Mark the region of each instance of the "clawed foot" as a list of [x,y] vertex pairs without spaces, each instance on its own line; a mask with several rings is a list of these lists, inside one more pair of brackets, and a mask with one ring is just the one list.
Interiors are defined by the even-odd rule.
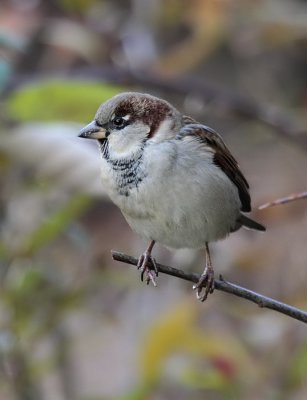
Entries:
[[144,275],[146,275],[145,281],[148,285],[151,281],[153,285],[153,286],[157,286],[156,282],[155,277],[158,277],[158,270],[157,265],[155,260],[151,255],[150,251],[146,250],[140,257],[137,264],[137,268],[141,270],[141,281],[143,281],[144,279]]
[[205,270],[199,279],[198,283],[193,286],[193,290],[196,290],[196,295],[197,299],[203,302],[206,300],[209,294],[213,293],[215,287],[214,284],[214,272],[212,268],[208,267],[207,266]]

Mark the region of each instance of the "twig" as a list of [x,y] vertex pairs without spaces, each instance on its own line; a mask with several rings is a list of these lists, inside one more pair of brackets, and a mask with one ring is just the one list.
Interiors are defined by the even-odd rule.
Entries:
[[271,202],[265,203],[258,207],[259,210],[262,210],[266,208],[278,205],[284,204],[301,199],[306,198],[307,198],[307,191],[303,191],[305,192],[298,193],[294,193],[282,198],[279,198]]
[[[229,293],[256,303],[259,307],[271,309],[284,314],[307,324],[307,312],[265,296],[262,295],[232,283],[225,281],[221,276],[220,279],[215,279],[215,288],[218,290]],[[158,270],[162,273],[180,278],[181,279],[197,283],[199,279],[200,275],[196,273],[188,273],[169,266],[167,266],[157,263]],[[116,251],[112,251],[112,256],[114,260],[137,266],[137,259],[133,257]]]

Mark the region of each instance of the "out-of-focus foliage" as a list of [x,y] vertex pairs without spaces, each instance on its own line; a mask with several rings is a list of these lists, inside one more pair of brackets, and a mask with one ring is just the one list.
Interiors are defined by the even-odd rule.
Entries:
[[293,358],[292,362],[290,366],[290,371],[288,383],[290,387],[295,387],[298,385],[302,385],[305,383],[306,379],[306,375],[307,355],[307,343],[303,342],[301,346],[296,353]]
[[72,83],[62,80],[48,81],[41,84],[29,86],[22,89],[13,94],[10,98],[7,105],[8,113],[11,118],[22,122],[33,121],[49,121],[60,120],[80,122],[84,123],[93,117],[93,110],[96,110],[101,103],[118,93],[120,89],[113,86],[87,82],[79,82]]
[[[76,139],[76,134],[79,130],[81,125],[68,122],[56,123],[25,123],[11,130],[11,135],[6,135],[0,143],[0,149],[3,153],[1,160],[4,168],[9,169],[10,164],[9,157],[17,159],[22,163],[34,168],[38,177],[45,178],[39,180],[42,187],[52,189],[45,180],[56,180],[58,189],[61,187],[65,190],[81,191],[82,193],[102,197],[104,193],[100,178],[100,164],[97,155],[99,154],[97,144],[89,141],[85,143],[83,139]],[[31,146],[25,146],[25,143],[31,143]]]
[[[284,135],[294,118],[306,133],[307,84],[306,75],[307,5],[301,0],[168,0],[164,1],[148,0],[126,2],[118,0],[29,0],[17,1],[3,0],[0,5],[0,208],[0,400],[64,400],[223,399],[307,399],[307,366],[306,329],[301,323],[255,307],[242,300],[216,292],[203,304],[198,304],[189,285],[160,275],[157,288],[143,286],[135,270],[111,262],[110,249],[115,248],[137,255],[144,250],[144,243],[130,231],[119,212],[106,197],[99,176],[100,160],[97,144],[77,138],[80,126],[92,120],[100,103],[124,89],[151,92],[173,102],[184,112],[220,131],[240,164],[250,183],[254,207],[292,192],[306,190],[307,151],[298,136]],[[307,308],[306,287],[306,202],[254,212],[253,216],[269,227],[264,235],[240,230],[212,248],[215,269],[229,280],[302,308]],[[203,257],[193,252],[166,253],[157,246],[155,255],[158,261],[200,271]],[[241,95],[263,107],[257,115],[243,114]],[[274,130],[275,108],[265,108],[270,104],[282,108],[285,124]],[[209,91],[201,95],[202,83]]]
[[[141,381],[146,387],[150,387],[162,378],[168,358],[179,352],[186,355],[186,370],[182,364],[182,374],[183,382],[200,388],[215,389],[229,391],[231,385],[233,385],[238,365],[245,365],[244,370],[247,378],[249,378],[252,365],[246,354],[244,347],[238,342],[227,336],[222,333],[218,334],[211,332],[204,332],[196,326],[196,317],[201,312],[201,308],[195,306],[195,303],[190,300],[184,303],[180,302],[176,307],[173,307],[149,328],[149,332],[140,350],[140,375]],[[203,360],[207,360],[208,366],[200,373],[199,366]],[[192,367],[190,364],[192,359]]]
[[27,237],[24,243],[23,243],[19,252],[20,255],[31,255],[55,238],[66,228],[69,223],[79,216],[81,212],[89,206],[89,199],[84,196],[80,195],[78,196],[74,196],[63,208],[59,209],[56,213],[49,217],[47,221],[43,222],[32,234]]

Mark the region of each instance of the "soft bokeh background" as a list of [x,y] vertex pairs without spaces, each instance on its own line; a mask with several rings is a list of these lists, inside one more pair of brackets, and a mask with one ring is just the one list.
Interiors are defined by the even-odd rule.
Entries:
[[[99,104],[114,94],[127,89],[149,92],[171,101],[181,110],[220,131],[250,182],[254,208],[253,216],[268,227],[265,234],[243,230],[212,246],[215,269],[228,280],[301,308],[307,309],[306,202],[302,201],[257,212],[259,204],[293,192],[306,190],[307,155],[307,6],[304,0],[127,0],[2,0],[0,6],[0,87],[1,91],[0,126],[0,275],[0,400],[41,400],[236,399],[286,399],[299,400],[307,398],[307,332],[304,324],[275,312],[258,308],[251,303],[217,291],[202,305],[197,302],[189,283],[160,275],[157,288],[143,285],[135,268],[112,262],[109,250],[116,249],[138,256],[147,244],[130,230],[119,211],[109,201],[99,180],[99,154],[95,144],[77,138],[79,128],[91,120]],[[154,252],[158,261],[193,271],[202,271],[203,255],[194,251],[169,252],[158,245]]]

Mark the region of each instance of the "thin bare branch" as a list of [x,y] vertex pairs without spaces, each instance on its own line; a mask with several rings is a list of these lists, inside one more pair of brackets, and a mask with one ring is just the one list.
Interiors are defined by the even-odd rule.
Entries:
[[307,191],[303,191],[305,192],[298,193],[294,193],[282,198],[279,198],[271,202],[265,203],[258,207],[259,210],[274,206],[288,203],[294,201],[299,200],[305,198],[307,198]]
[[[220,279],[215,279],[215,288],[218,290],[223,291],[256,303],[259,307],[266,308],[282,313],[290,317],[298,320],[307,324],[307,312],[265,296],[232,283],[225,281],[221,276]],[[157,263],[158,271],[165,274],[177,277],[178,278],[196,283],[198,282],[200,275],[196,273],[188,273],[169,266],[167,266]],[[116,251],[112,251],[112,256],[114,260],[137,266],[137,259],[131,256]]]

